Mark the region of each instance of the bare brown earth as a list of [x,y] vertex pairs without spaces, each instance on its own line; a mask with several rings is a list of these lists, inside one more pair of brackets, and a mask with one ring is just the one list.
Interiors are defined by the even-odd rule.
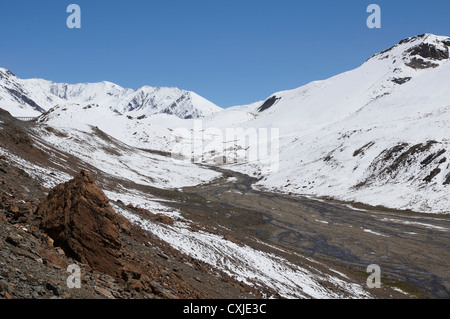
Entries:
[[[96,225],[85,214],[75,215],[84,220],[76,220],[59,227],[65,235],[52,232],[56,223],[49,227],[48,222],[49,215],[44,215],[45,224],[41,222],[44,208],[48,207],[48,199],[44,199],[38,209],[38,202],[20,188],[39,189],[39,184],[28,178],[2,158],[0,164],[3,170],[0,177],[0,298],[13,299],[80,298],[86,299],[107,298],[169,299],[230,298],[257,298],[261,296],[259,292],[230,278],[218,271],[211,270],[209,266],[182,254],[138,227],[123,221],[115,223],[106,220]],[[80,265],[82,272],[82,282],[81,289],[69,289],[66,283],[68,276],[67,267],[72,264]],[[108,228],[112,235],[117,235],[115,245],[111,245],[107,242],[93,246],[96,238],[104,240],[109,236],[104,234],[99,235],[85,226],[89,225],[105,232]],[[70,242],[77,238],[76,247],[81,250],[76,255],[65,241]],[[45,198],[46,193],[42,188],[40,197]],[[115,214],[110,216],[113,220],[121,217]]]

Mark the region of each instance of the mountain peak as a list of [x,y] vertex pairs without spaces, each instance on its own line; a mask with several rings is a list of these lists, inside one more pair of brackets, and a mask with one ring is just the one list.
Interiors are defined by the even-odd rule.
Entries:
[[450,37],[444,36],[439,36],[432,34],[427,33],[416,36],[407,38],[401,41],[392,47],[377,54],[370,58],[369,60],[382,60],[390,58],[395,62],[400,60],[404,62],[405,65],[413,69],[425,69],[438,67],[443,62],[449,59]]
[[161,113],[173,115],[182,118],[199,118],[211,115],[223,110],[213,103],[190,92],[176,88],[145,86],[135,90],[122,87],[114,83],[107,81],[95,83],[80,83],[76,84],[58,83],[36,78],[32,79],[19,79],[7,69],[0,68],[0,99],[2,103],[2,107],[15,116],[38,116],[56,106],[76,104],[86,107],[95,104],[119,114],[131,112],[133,117],[148,116]]
[[10,70],[3,68],[0,67],[0,79],[6,78],[12,76],[12,77],[16,77],[17,76],[10,71]]

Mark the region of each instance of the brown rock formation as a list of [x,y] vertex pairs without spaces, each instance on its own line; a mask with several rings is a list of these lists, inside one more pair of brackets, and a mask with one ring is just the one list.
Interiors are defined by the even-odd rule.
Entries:
[[93,269],[116,277],[120,276],[122,269],[121,255],[120,224],[124,222],[114,211],[109,204],[109,200],[86,171],[82,172],[72,180],[64,184],[59,185],[50,192],[47,198],[40,203],[35,214],[42,218],[40,226],[54,241],[54,245],[62,248],[66,255],[88,265]]

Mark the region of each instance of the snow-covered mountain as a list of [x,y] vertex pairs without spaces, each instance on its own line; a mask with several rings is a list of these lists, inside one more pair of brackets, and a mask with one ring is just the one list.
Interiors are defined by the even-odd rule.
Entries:
[[[258,184],[262,187],[280,191],[319,196],[328,196],[348,201],[355,201],[401,209],[409,209],[424,212],[449,213],[450,160],[450,71],[449,54],[450,38],[427,34],[403,40],[391,48],[373,56],[358,68],[323,81],[315,82],[294,90],[275,93],[264,102],[239,109],[255,114],[255,118],[240,125],[247,127],[280,127],[280,163],[277,172],[265,175]],[[249,164],[235,167],[246,172],[258,173],[259,165]]]
[[176,88],[145,86],[136,90],[123,88],[111,82],[87,83],[78,84],[56,83],[41,79],[20,79],[7,69],[0,68],[0,106],[15,116],[38,116],[57,105],[76,104],[84,106],[94,104],[118,114],[126,114],[133,117],[148,116],[161,113],[175,115],[183,119],[192,118],[197,118],[210,115],[221,110],[221,108],[193,92],[181,90]]
[[[188,154],[193,141],[205,145],[202,161],[213,163],[230,154],[241,158],[235,163],[227,161],[227,167],[260,177],[258,187],[289,193],[331,197],[347,201],[354,201],[400,209],[410,209],[423,212],[448,213],[450,178],[450,89],[449,37],[424,34],[403,40],[392,47],[371,57],[358,68],[322,81],[317,81],[293,90],[274,93],[263,101],[210,113],[201,120],[201,135],[193,133],[200,123],[196,118],[184,119],[162,114],[148,116],[137,106],[146,99],[139,94],[135,104],[122,104],[122,95],[133,94],[110,83],[99,84],[90,94],[83,86],[56,86],[46,82],[39,82],[41,86],[52,87],[53,96],[63,99],[70,95],[76,102],[82,91],[84,103],[60,104],[41,116],[39,121],[50,125],[80,129],[94,126],[127,144],[141,148],[171,151],[181,143],[187,145]],[[248,162],[247,154],[261,148],[261,140],[253,142],[245,136],[240,143],[244,147],[236,147],[236,139],[226,139],[226,129],[239,128],[246,132],[263,129],[279,129],[279,139],[276,151],[272,154],[277,162],[277,170],[264,170],[267,161]],[[97,103],[95,92],[106,92],[102,96],[110,94],[109,107],[117,112],[105,112],[105,104]],[[176,136],[180,128],[192,134]],[[42,100],[36,97],[37,105]]]
[[[202,135],[193,134],[182,139],[175,138],[175,143],[193,144],[192,139],[201,139],[204,145],[203,161],[215,163],[224,156],[241,157],[237,163],[225,164],[230,168],[260,177],[258,187],[287,193],[325,196],[347,201],[353,201],[399,209],[409,209],[422,212],[449,213],[450,160],[450,89],[449,37],[425,34],[403,40],[392,47],[371,57],[358,68],[323,81],[317,81],[296,89],[275,93],[264,101],[228,109],[201,120]],[[165,121],[150,119],[130,127],[130,133],[122,134],[130,144],[167,150],[175,148],[173,140],[166,136],[181,127],[194,131],[197,124],[193,121]],[[279,129],[279,151],[267,154],[273,156],[273,162],[261,156],[259,161],[249,161],[249,154],[262,149],[261,140],[252,143],[244,133],[242,141],[226,138],[226,129],[239,128],[248,133],[253,129]],[[276,171],[266,170],[264,166],[278,161]],[[224,138],[216,138],[220,130]],[[148,137],[143,132],[151,132]]]

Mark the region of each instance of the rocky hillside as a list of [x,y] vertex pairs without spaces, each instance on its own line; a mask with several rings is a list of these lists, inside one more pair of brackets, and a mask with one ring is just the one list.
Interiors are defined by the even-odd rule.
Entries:
[[[97,184],[91,174],[84,170],[77,172],[77,167],[88,167],[99,177],[99,171],[70,155],[37,147],[39,142],[30,132],[30,124],[15,120],[8,113],[0,111],[0,148],[5,155],[0,156],[0,298],[12,299],[59,298],[214,298],[236,298],[261,297],[261,292],[238,281],[200,261],[181,253],[137,225],[132,224],[112,209],[111,202],[122,210],[138,213],[158,224],[163,225],[173,223],[171,218],[126,205],[121,201],[111,201]],[[45,187],[41,180],[56,178],[62,174],[51,160],[56,154],[64,159],[66,172],[74,177],[53,187]],[[73,264],[81,266],[81,289],[68,289],[67,284],[68,275],[67,267]],[[39,165],[45,165],[48,170],[40,179],[32,175]],[[28,159],[36,165],[33,171],[23,165]]]
[[[109,204],[109,200],[87,172],[83,171],[72,180],[55,188],[45,198],[46,190],[39,185],[27,174],[11,165],[3,156],[0,160],[0,182],[2,186],[0,193],[0,298],[12,299],[61,298],[120,298],[148,298],[152,299],[201,298],[240,298],[261,296],[256,290],[235,281],[223,274],[219,277],[211,276],[209,267],[180,253],[161,241],[133,225],[121,215],[116,214]],[[67,270],[69,265],[81,266],[81,288],[71,288],[66,284],[70,274]],[[167,219],[161,219],[154,217],[155,222],[168,222]],[[43,198],[39,205],[34,196]]]

